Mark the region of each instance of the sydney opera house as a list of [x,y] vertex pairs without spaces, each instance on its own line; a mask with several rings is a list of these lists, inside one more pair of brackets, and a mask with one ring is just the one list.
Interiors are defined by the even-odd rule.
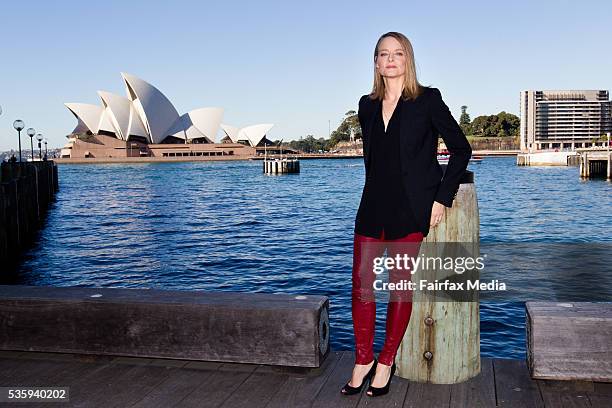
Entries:
[[[274,124],[259,124],[240,128],[221,123],[223,114],[223,108],[210,107],[196,109],[180,115],[167,97],[156,88],[140,78],[121,72],[127,97],[103,91],[97,91],[101,101],[100,105],[80,103],[66,103],[65,105],[76,118],[78,122],[75,128],[68,137],[69,141],[61,152],[61,158],[80,159],[97,159],[145,157],[173,160],[182,160],[247,158],[255,156],[272,142],[265,137]],[[224,135],[217,143],[216,139],[220,127]]]

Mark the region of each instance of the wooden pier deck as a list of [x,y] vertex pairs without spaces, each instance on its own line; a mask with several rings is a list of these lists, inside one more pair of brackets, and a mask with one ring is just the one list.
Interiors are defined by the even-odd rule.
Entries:
[[395,377],[389,395],[376,398],[369,397],[364,393],[346,397],[338,392],[351,373],[354,361],[353,351],[332,351],[321,367],[316,369],[306,369],[250,364],[224,363],[47,353],[1,351],[0,356],[0,386],[46,386],[69,386],[69,403],[28,403],[27,406],[146,407],[270,407],[453,407],[612,407],[612,384],[591,382],[531,380],[525,361],[482,358],[482,374],[461,384],[447,385],[422,384]]

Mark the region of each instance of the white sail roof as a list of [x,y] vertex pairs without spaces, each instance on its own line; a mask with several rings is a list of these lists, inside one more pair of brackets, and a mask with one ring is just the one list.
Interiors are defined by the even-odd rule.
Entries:
[[132,136],[144,137],[149,143],[162,143],[166,137],[172,136],[188,141],[205,138],[207,142],[214,143],[220,126],[232,142],[245,141],[252,146],[259,144],[273,124],[259,124],[241,128],[221,124],[224,109],[216,107],[209,107],[192,110],[180,116],[170,101],[157,88],[136,76],[121,72],[126,89],[127,97],[104,91],[97,91],[102,101],[102,106],[80,103],[65,103],[67,107],[79,121],[74,131],[80,133],[88,129],[93,135],[103,131],[115,134],[118,139],[127,141]]
[[205,138],[212,143],[216,143],[216,136],[220,125],[224,110],[221,108],[210,107],[208,108],[202,108],[191,111],[181,116],[177,121],[169,133],[173,136],[178,138],[192,140],[198,138]]
[[231,139],[233,143],[237,143],[240,141],[246,141],[253,147],[257,146],[265,136],[270,129],[275,125],[271,124],[258,124],[240,128],[234,127],[229,125],[221,124],[221,127],[227,136]]
[[157,88],[145,81],[135,76],[122,72],[121,74],[124,80],[128,97],[134,104],[137,112],[139,115],[149,134],[152,143],[161,143],[180,116],[172,104]]
[[[92,133],[97,134],[100,130],[111,132],[115,131],[108,117],[105,113],[103,107],[97,105],[81,103],[65,103],[65,105]],[[75,130],[79,128],[78,124]]]
[[148,139],[147,133],[135,108],[129,99],[120,95],[113,94],[109,92],[101,91],[97,91],[100,97],[111,122],[116,130],[116,134],[123,140],[128,140],[131,135],[144,137]]

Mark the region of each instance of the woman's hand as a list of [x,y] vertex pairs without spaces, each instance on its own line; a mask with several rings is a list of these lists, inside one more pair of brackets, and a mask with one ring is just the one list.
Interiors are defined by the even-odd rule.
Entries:
[[442,204],[436,201],[433,202],[431,217],[430,222],[430,227],[434,227],[441,221],[443,216],[444,216],[445,209],[446,207]]

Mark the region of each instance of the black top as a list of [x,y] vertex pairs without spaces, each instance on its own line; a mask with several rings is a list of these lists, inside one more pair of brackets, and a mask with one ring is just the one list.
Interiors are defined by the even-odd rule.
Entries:
[[368,237],[379,238],[384,229],[385,239],[397,239],[419,230],[411,208],[408,195],[405,193],[401,178],[399,139],[399,115],[397,105],[390,119],[385,132],[382,114],[382,103],[380,103],[374,121],[371,138],[371,163],[363,191],[359,208],[356,215],[354,232]]

